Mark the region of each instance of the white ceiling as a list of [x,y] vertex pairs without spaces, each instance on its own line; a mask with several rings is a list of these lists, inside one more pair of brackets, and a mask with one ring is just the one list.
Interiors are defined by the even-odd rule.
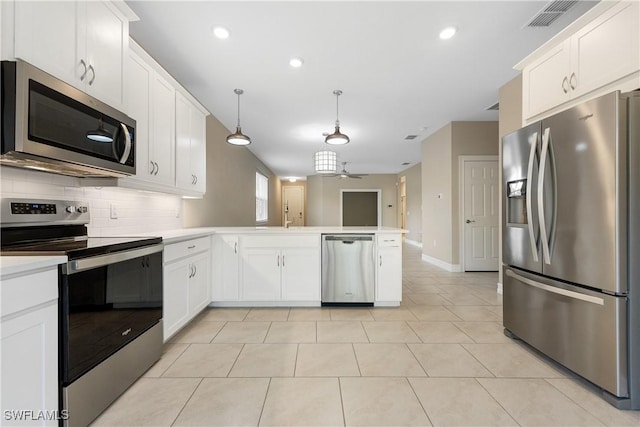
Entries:
[[[524,28],[526,23],[545,6],[546,1],[356,1],[350,2],[272,1],[126,1],[141,19],[130,24],[131,35],[217,118],[230,130],[234,130],[237,117],[237,97],[232,90],[239,87],[246,92],[241,97],[241,123],[243,132],[253,139],[249,149],[280,177],[304,177],[314,173],[312,159],[314,152],[328,148],[321,133],[333,131],[336,111],[334,89],[341,89],[340,116],[341,130],[352,138],[348,145],[335,148],[341,161],[348,161],[347,169],[353,173],[397,173],[421,161],[421,140],[451,121],[497,120],[497,113],[485,110],[497,101],[499,88],[518,74],[511,68],[595,3],[582,1],[549,28]],[[218,40],[210,30],[217,25],[225,26],[232,32],[228,40]],[[440,30],[451,25],[458,27],[456,37],[446,41],[438,39]],[[288,65],[291,57],[303,57],[304,65],[297,70]],[[419,135],[412,143],[403,139],[409,134]]]

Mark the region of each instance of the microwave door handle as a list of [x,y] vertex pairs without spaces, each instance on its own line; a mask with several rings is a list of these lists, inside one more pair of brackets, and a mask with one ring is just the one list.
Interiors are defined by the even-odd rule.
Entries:
[[545,210],[544,201],[544,180],[549,148],[550,136],[550,128],[546,128],[543,133],[540,166],[539,170],[537,194],[538,198],[538,211],[539,219],[542,250],[544,262],[547,264],[551,264],[549,244],[546,228]]
[[527,174],[526,197],[527,226],[529,234],[530,243],[534,261],[538,263],[538,250],[533,221],[532,197],[533,195],[532,189],[533,177],[533,170],[537,145],[538,139],[538,132],[534,132],[531,139],[531,143]]
[[121,128],[122,128],[125,139],[125,145],[124,152],[122,156],[119,160],[119,163],[124,164],[127,160],[131,151],[132,145],[131,138],[128,130],[126,126],[122,123],[120,123]]

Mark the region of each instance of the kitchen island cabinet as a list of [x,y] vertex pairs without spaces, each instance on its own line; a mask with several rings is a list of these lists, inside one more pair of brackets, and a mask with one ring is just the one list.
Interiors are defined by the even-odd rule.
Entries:
[[[57,426],[58,407],[58,264],[66,262],[66,257],[1,257],[0,262],[2,271],[0,285],[2,289],[1,314],[1,378],[2,412],[3,422],[7,425],[34,425]],[[44,414],[52,419],[39,418],[38,421],[29,419]],[[19,422],[20,416],[29,418]]]

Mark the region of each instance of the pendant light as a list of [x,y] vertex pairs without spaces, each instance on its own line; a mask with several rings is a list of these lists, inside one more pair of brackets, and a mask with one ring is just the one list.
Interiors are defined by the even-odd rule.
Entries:
[[337,169],[337,153],[333,151],[323,150],[324,151],[319,151],[314,154],[314,162],[315,172],[319,174],[329,174],[336,173]]
[[338,101],[339,97],[343,92],[340,90],[334,90],[333,93],[336,97],[336,116],[335,129],[334,133],[327,136],[324,142],[331,145],[342,145],[346,144],[350,142],[350,140],[348,136],[340,132],[340,127],[338,111]]
[[113,143],[113,135],[107,131],[104,127],[102,118],[100,117],[98,127],[97,129],[86,132],[86,138],[93,141],[97,142],[106,143]]
[[236,132],[226,137],[227,143],[234,145],[248,145],[251,143],[251,139],[247,136],[242,133],[240,123],[240,96],[245,92],[241,89],[234,89],[234,93],[238,96],[238,114]]

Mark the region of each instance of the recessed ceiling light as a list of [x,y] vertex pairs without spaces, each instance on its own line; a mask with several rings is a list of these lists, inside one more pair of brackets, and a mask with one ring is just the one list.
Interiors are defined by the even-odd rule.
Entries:
[[289,182],[293,183],[297,181],[297,178],[293,177],[291,178],[289,178]]
[[226,28],[221,26],[217,26],[213,28],[213,32],[216,37],[220,39],[227,39],[230,35],[230,31]]
[[301,58],[296,57],[291,59],[290,59],[289,63],[291,67],[298,68],[302,66],[304,62],[305,61]]
[[457,30],[455,27],[447,27],[440,32],[439,36],[442,40],[446,40],[451,38],[456,34]]

